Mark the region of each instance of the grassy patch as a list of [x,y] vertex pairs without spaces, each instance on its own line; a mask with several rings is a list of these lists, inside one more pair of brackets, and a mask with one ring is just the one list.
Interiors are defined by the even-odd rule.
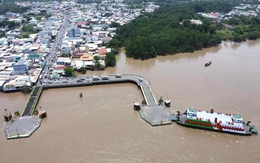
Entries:
[[228,30],[217,30],[216,32],[219,36],[220,34],[220,37],[224,40],[233,40],[233,35],[234,31]]

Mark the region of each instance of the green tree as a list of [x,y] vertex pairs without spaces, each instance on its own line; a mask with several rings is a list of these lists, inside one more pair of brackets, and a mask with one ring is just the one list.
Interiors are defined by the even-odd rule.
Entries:
[[120,24],[115,22],[111,22],[110,28],[111,26],[111,28],[115,27],[116,28],[120,26]]
[[114,53],[108,53],[106,54],[105,63],[106,67],[112,67],[116,66],[116,58]]
[[96,63],[100,60],[100,57],[98,56],[94,56],[94,59]]
[[61,56],[64,57],[68,57],[68,55],[64,53],[63,52]]
[[237,33],[233,33],[233,41],[236,42],[240,42],[245,41],[245,37],[244,36]]
[[33,31],[33,25],[26,25],[28,26],[25,26],[21,29],[25,32],[28,32]]
[[82,67],[80,71],[82,74],[86,74],[87,68],[86,67]]
[[72,67],[68,66],[64,69],[65,76],[70,77],[75,77],[76,76],[75,73],[74,69]]
[[101,66],[100,62],[96,62],[94,66],[94,70],[101,70],[102,64]]
[[251,31],[253,32],[249,32],[248,35],[248,39],[253,40],[255,40],[259,38],[260,37],[260,33],[257,31]]
[[211,34],[215,34],[217,29],[217,27],[214,23],[214,25],[210,25],[209,28],[210,35]]
[[24,85],[23,87],[22,85],[21,91],[22,93],[27,94],[31,92],[32,88],[30,86],[26,85]]

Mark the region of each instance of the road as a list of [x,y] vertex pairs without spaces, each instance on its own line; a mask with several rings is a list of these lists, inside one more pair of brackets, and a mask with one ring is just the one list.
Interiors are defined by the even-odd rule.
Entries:
[[55,79],[45,78],[42,81],[42,85],[46,88],[68,87],[77,86],[83,86],[99,84],[121,83],[129,82],[134,83],[141,88],[143,95],[146,100],[147,104],[150,106],[154,106],[158,105],[156,100],[150,87],[150,82],[146,79],[140,76],[132,74],[124,74],[120,75],[114,75],[102,76],[98,76],[74,77],[63,77],[59,79]]
[[53,65],[56,61],[58,56],[57,57],[58,48],[60,45],[63,37],[67,28],[69,16],[67,13],[64,13],[64,17],[62,25],[61,25],[60,29],[57,34],[54,42],[52,46],[49,54],[46,58],[46,63],[45,67],[44,67],[42,72],[41,79],[39,79],[36,85],[41,85],[41,81],[44,77],[45,76],[50,76],[50,72],[49,68],[53,66]]

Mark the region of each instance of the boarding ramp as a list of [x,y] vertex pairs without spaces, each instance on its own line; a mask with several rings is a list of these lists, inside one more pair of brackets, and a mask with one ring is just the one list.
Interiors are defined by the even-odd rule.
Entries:
[[24,110],[22,114],[22,116],[28,116],[32,115],[36,107],[40,96],[42,92],[43,86],[37,86],[35,87],[34,87],[31,93],[30,97],[27,102],[25,106]]

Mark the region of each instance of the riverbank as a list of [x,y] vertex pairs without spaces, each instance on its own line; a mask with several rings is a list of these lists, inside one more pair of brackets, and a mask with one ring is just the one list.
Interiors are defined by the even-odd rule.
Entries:
[[[1,137],[0,157],[3,162],[33,162],[37,159],[39,163],[49,162],[112,162],[170,162],[174,160],[181,162],[227,162],[258,161],[259,146],[260,136],[245,137],[181,127],[175,124],[159,127],[152,127],[140,118],[139,113],[133,110],[133,102],[143,98],[141,92],[134,84],[101,85],[90,87],[65,88],[57,90],[51,89],[44,91],[38,105],[48,112],[48,118],[43,119],[41,127],[28,139],[21,139],[6,141],[3,131]],[[213,109],[230,113],[240,113],[244,118],[259,126],[260,122],[260,114],[258,109],[260,93],[260,78],[258,71],[260,67],[259,62],[260,58],[259,54],[260,40],[240,43],[223,42],[217,47],[209,48],[194,52],[166,56],[162,56],[144,61],[128,58],[121,52],[117,57],[118,65],[113,68],[108,68],[104,71],[87,71],[87,75],[98,75],[119,74],[123,72],[141,75],[150,81],[155,97],[171,98],[171,112],[182,111],[191,106],[201,109]],[[18,92],[12,93],[4,93],[0,92],[1,106],[11,112],[22,110],[29,96]],[[206,68],[204,66],[206,60],[213,60],[212,65]],[[79,98],[79,92],[83,92],[83,98]],[[0,114],[4,115],[4,109],[0,109]]]

